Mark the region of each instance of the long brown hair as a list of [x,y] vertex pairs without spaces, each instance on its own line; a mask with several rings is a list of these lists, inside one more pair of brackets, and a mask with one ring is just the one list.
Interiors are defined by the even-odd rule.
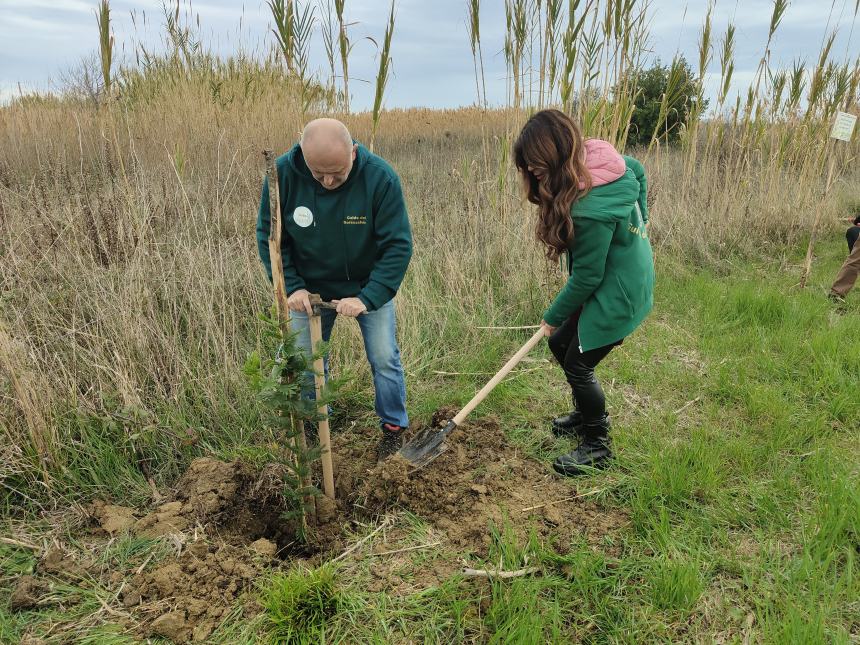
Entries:
[[554,260],[567,250],[573,238],[573,226],[570,214],[570,209],[575,200],[587,193],[593,180],[585,165],[584,141],[579,129],[572,119],[559,110],[547,109],[535,113],[525,124],[513,147],[515,165],[520,172],[526,185],[528,201],[539,206],[538,219],[536,225],[536,238],[546,245],[547,257]]

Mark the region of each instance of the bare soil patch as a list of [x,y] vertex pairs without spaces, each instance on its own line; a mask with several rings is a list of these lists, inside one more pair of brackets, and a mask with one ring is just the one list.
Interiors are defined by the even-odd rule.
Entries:
[[[418,565],[414,560],[407,530],[394,525],[355,558],[368,560],[369,590],[403,594],[440,584],[463,565],[456,553],[474,558],[486,556],[492,541],[490,526],[511,531],[524,543],[532,533],[563,554],[579,536],[596,546],[627,522],[626,514],[601,507],[589,498],[576,498],[575,488],[509,442],[496,421],[486,420],[458,428],[449,438],[450,448],[424,469],[416,471],[398,457],[377,465],[375,458],[376,430],[338,434],[333,439],[337,500],[317,499],[317,520],[308,526],[308,542],[297,541],[295,520],[285,519],[286,504],[283,494],[283,466],[272,464],[258,471],[240,462],[225,462],[205,457],[194,460],[179,480],[168,500],[147,512],[98,500],[89,507],[94,532],[114,538],[126,532],[140,537],[165,539],[175,547],[175,554],[152,564],[142,563],[129,571],[104,573],[56,548],[44,555],[34,576],[20,578],[13,597],[15,610],[36,607],[49,579],[80,579],[82,575],[98,575],[115,594],[129,620],[125,622],[142,637],[161,636],[178,643],[204,641],[243,597],[246,614],[258,611],[251,591],[261,575],[296,558],[321,562],[346,549],[345,529],[397,508],[408,509],[428,524],[428,551]],[[432,422],[444,424],[450,411],[441,409]]]
[[[202,641],[210,635],[230,610],[236,599],[251,590],[255,579],[269,564],[270,557],[251,549],[224,544],[211,544],[201,540],[192,544],[178,557],[168,559],[152,571],[135,575],[121,597],[123,604],[128,609],[139,608],[138,613],[148,618],[148,632],[169,638],[175,642]],[[269,543],[268,553],[274,552],[274,545]]]
[[[395,504],[405,507],[443,532],[458,549],[484,556],[491,542],[490,525],[500,530],[506,526],[524,541],[532,530],[560,553],[568,552],[572,541],[581,536],[594,546],[603,541],[604,536],[617,532],[628,520],[626,513],[603,507],[585,497],[576,498],[576,491],[568,482],[556,476],[548,466],[528,456],[507,440],[498,423],[491,419],[458,427],[449,438],[450,447],[425,468],[415,471],[403,460],[394,458],[378,465],[368,460],[368,446],[376,437],[350,437],[337,437],[333,449],[339,481],[339,492],[368,512],[380,512]],[[447,415],[436,413],[443,425]]]

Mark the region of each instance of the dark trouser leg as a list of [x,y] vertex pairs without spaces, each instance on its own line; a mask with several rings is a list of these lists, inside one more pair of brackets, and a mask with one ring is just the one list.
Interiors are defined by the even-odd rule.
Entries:
[[604,393],[594,373],[596,367],[621,341],[600,348],[581,352],[578,334],[578,317],[572,317],[561,326],[549,340],[550,349],[562,365],[566,378],[571,386],[576,407],[581,416],[581,424],[578,430],[580,442],[576,450],[555,460],[553,467],[558,473],[570,476],[583,474],[594,468],[604,467],[612,456],[608,434],[609,424]]
[[604,393],[593,372],[596,367],[619,342],[581,353],[578,332],[579,315],[577,314],[564,322],[548,340],[550,349],[563,368],[566,378],[572,389],[576,409],[581,413],[583,422],[595,421],[603,418],[606,414]]
[[[576,336],[578,315],[566,320],[548,339],[548,346],[559,364],[563,366],[571,342]],[[577,408],[576,402],[571,393],[572,404],[571,411],[556,416],[551,421],[551,432],[557,436],[577,436],[581,430],[582,420],[581,412]]]

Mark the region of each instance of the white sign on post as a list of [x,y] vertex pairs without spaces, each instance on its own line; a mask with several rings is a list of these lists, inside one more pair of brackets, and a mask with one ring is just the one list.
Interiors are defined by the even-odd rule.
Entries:
[[850,141],[852,137],[853,131],[857,120],[857,116],[852,114],[837,111],[836,118],[829,137],[844,141]]

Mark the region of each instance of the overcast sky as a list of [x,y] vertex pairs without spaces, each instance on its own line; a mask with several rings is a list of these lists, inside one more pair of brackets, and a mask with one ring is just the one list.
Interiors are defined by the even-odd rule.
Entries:
[[[467,32],[465,0],[397,0],[397,20],[392,48],[393,70],[386,97],[387,107],[454,107],[475,102],[475,84]],[[0,99],[17,93],[19,84],[23,89],[48,90],[56,87],[63,72],[97,49],[96,0],[0,0]],[[857,55],[857,39],[854,35],[854,0],[792,0],[771,51],[775,64],[787,66],[798,57],[812,62],[817,56],[828,25],[839,27],[834,52],[839,59]],[[269,10],[264,0],[207,0],[191,2],[191,11],[206,47],[224,55],[241,49],[260,54],[272,45]],[[753,75],[765,44],[773,0],[717,0],[714,12],[715,42],[719,41],[730,20],[736,24],[736,83],[745,86]],[[651,0],[651,30],[649,48],[653,56],[668,61],[678,50],[693,63],[698,58],[697,43],[708,4],[705,0]],[[376,47],[367,37],[381,40],[388,9],[388,0],[346,0],[346,17],[355,24],[350,33],[355,46],[350,59],[353,106],[364,109],[371,104],[373,89],[368,81],[376,76]],[[110,0],[119,58],[132,56],[136,42],[159,43],[164,23],[161,0]],[[504,0],[482,0],[482,35],[489,100],[497,104],[505,102]],[[327,65],[318,33],[312,55],[312,66],[323,71]],[[707,87],[713,95],[719,75],[719,57],[715,54]]]

